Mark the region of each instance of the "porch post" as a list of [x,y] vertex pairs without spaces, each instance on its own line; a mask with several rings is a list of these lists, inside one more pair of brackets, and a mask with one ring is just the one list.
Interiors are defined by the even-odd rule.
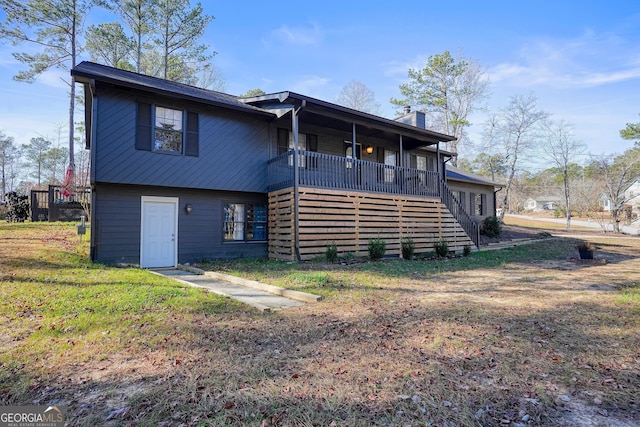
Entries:
[[[352,123],[352,159],[356,160],[355,159],[357,158],[356,153],[356,124],[354,123]],[[354,162],[354,166],[355,168],[355,164]]]
[[298,113],[302,106],[298,108],[292,107],[292,131],[294,146],[293,160],[294,176],[294,215],[293,234],[295,255],[297,260],[301,261],[299,238],[299,172],[298,168],[299,158]]
[[[441,171],[440,173],[441,166],[440,157],[440,149],[439,142],[436,145],[436,155],[437,157],[436,162],[436,166],[437,170],[436,171],[440,182],[441,176]],[[442,197],[442,187],[439,182],[438,184],[438,188],[439,196]]]

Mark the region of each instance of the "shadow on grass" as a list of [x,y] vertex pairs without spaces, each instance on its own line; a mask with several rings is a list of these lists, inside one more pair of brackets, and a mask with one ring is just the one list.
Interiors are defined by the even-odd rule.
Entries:
[[[628,325],[630,318],[622,313],[612,313],[609,306],[592,303],[561,303],[549,309],[515,311],[496,306],[475,307],[462,304],[417,303],[408,299],[389,305],[368,299],[357,313],[288,312],[280,316],[208,316],[196,322],[178,318],[170,320],[179,334],[167,334],[161,348],[153,347],[128,355],[134,360],[157,350],[160,357],[166,357],[165,347],[173,348],[181,363],[161,362],[153,374],[139,374],[129,365],[99,380],[72,383],[61,378],[53,383],[29,379],[28,369],[12,369],[11,380],[33,383],[21,396],[6,394],[6,377],[0,386],[3,405],[36,401],[40,404],[67,404],[73,425],[86,425],[112,416],[115,424],[131,423],[176,425],[192,423],[194,419],[214,425],[386,425],[423,424],[500,425],[520,417],[523,410],[536,425],[556,425],[566,410],[558,396],[568,395],[573,400],[603,400],[598,409],[606,409],[612,417],[620,414],[638,420],[637,396],[640,392],[640,368],[633,362],[640,338]],[[89,397],[108,392],[103,400],[90,401]],[[132,389],[137,390],[132,397],[122,391]]]

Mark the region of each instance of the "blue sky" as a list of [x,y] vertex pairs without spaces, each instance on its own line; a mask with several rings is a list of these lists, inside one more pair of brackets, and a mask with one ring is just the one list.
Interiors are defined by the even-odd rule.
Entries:
[[[510,96],[532,92],[538,97],[539,106],[552,114],[552,118],[574,123],[576,137],[587,146],[588,151],[596,155],[621,152],[634,144],[618,137],[627,122],[640,122],[640,3],[636,0],[582,1],[466,1],[446,2],[405,0],[400,2],[377,1],[357,2],[326,0],[322,2],[302,2],[298,1],[204,2],[205,12],[214,16],[203,41],[218,53],[213,61],[225,77],[227,93],[238,94],[257,87],[269,92],[290,90],[332,102],[350,80],[358,80],[374,91],[382,116],[393,117],[395,109],[389,102],[390,97],[400,97],[398,86],[407,80],[407,69],[424,67],[428,57],[446,50],[477,60],[486,70],[491,82],[491,96],[487,103],[488,112],[505,107]],[[13,60],[11,53],[16,47],[0,45],[0,129],[21,144],[36,136],[46,136],[55,141],[58,137],[57,126],[66,124],[67,106],[67,88],[59,71],[46,73],[33,84],[14,82],[11,77],[24,67]],[[484,113],[472,116],[471,138],[478,142]],[[95,10],[87,24],[113,20],[106,13]]]

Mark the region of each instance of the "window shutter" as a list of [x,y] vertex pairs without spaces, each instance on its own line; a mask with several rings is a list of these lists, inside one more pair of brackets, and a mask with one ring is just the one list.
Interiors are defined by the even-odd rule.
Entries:
[[186,128],[185,151],[185,155],[190,156],[199,157],[199,118],[198,113],[192,112],[187,112],[187,124]]
[[410,159],[410,168],[417,169],[417,155],[413,154],[411,154]]
[[470,201],[469,206],[470,210],[469,211],[470,215],[476,215],[476,194],[474,193],[470,193]]
[[140,102],[137,103],[137,125],[136,134],[135,149],[139,150],[150,151],[152,150],[152,123],[151,104]]

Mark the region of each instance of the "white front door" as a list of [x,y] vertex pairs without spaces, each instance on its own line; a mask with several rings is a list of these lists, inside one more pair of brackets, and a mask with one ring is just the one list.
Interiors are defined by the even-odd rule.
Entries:
[[177,267],[177,218],[178,198],[142,196],[141,205],[142,205],[141,226],[141,243],[140,266],[144,268]]

